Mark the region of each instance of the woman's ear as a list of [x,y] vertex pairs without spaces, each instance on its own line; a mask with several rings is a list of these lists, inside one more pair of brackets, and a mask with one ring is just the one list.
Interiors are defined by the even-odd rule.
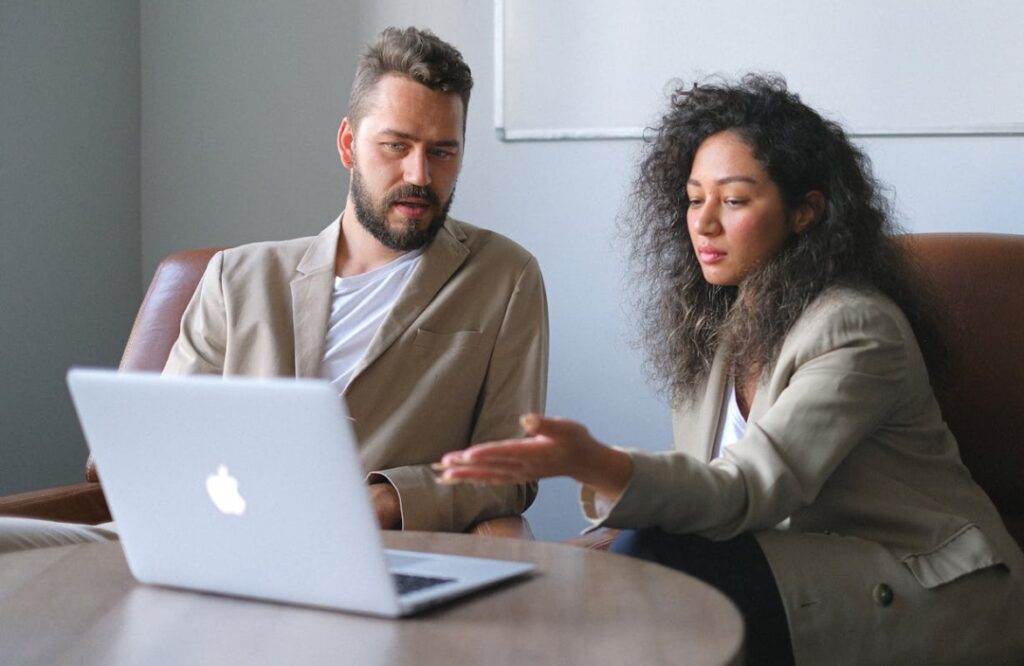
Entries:
[[815,225],[824,215],[826,203],[824,195],[820,191],[814,190],[804,195],[803,200],[796,208],[793,223],[793,229],[796,234],[800,234]]

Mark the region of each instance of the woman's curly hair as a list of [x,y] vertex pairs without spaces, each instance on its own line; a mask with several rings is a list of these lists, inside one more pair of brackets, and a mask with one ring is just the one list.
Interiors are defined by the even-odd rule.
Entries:
[[[891,236],[895,231],[889,205],[872,174],[869,159],[851,143],[842,128],[802,103],[779,76],[750,74],[736,84],[717,82],[677,88],[642,158],[624,221],[624,230],[631,239],[643,343],[647,351],[649,371],[667,384],[677,402],[692,399],[710,368],[716,350],[722,345],[729,351],[732,371],[739,376],[769,371],[788,331],[810,302],[830,285],[846,284],[877,289],[898,303],[916,327],[925,326],[903,281],[905,258]],[[787,210],[796,207],[814,189],[824,194],[825,211],[811,228],[790,237],[778,254],[753,270],[739,287],[712,285],[705,281],[689,237],[686,215],[689,204],[686,186],[697,149],[707,138],[725,130],[741,136],[780,191]]]

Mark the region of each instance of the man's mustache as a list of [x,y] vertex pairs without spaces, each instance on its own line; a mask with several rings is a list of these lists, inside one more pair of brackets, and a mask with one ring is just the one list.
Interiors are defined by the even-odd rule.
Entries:
[[388,194],[384,204],[389,206],[403,199],[412,198],[419,198],[425,200],[434,207],[440,207],[440,200],[436,193],[431,189],[427,187],[411,185],[402,185],[397,187]]

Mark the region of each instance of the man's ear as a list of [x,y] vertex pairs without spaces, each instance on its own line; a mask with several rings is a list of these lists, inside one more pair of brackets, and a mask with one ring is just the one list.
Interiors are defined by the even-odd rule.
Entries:
[[820,221],[825,212],[826,203],[824,195],[820,191],[814,190],[804,195],[803,200],[796,208],[793,223],[793,229],[796,234],[800,234],[813,226]]
[[340,155],[341,162],[346,169],[352,169],[354,164],[353,150],[354,138],[353,127],[347,117],[343,119],[339,129],[337,138],[339,155]]

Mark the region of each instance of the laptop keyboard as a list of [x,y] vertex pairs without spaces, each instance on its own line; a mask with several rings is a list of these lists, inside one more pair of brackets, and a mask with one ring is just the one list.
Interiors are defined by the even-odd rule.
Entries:
[[455,580],[451,578],[445,578],[392,573],[399,595],[406,594],[418,591]]

